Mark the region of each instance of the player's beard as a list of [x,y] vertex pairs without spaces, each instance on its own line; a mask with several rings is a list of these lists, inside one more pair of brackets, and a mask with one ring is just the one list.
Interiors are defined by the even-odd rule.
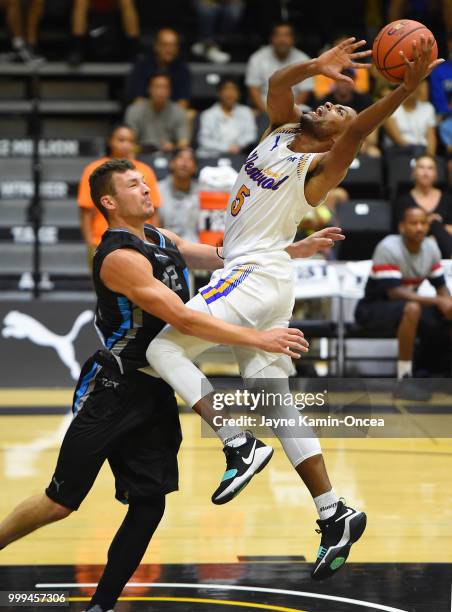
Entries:
[[318,126],[316,125],[314,120],[306,113],[302,113],[299,120],[299,124],[302,132],[305,134],[317,139],[321,139],[321,135],[318,130]]

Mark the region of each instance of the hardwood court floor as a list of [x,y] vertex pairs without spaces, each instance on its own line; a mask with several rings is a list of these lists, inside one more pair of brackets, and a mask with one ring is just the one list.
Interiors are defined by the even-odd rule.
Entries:
[[[132,584],[124,590],[119,602],[115,607],[115,612],[245,612],[250,609],[278,612],[422,612],[450,612],[450,566],[438,564],[347,564],[334,579],[321,583],[314,583],[309,576],[309,566],[303,563],[240,562],[231,564],[143,564],[135,574]],[[40,593],[67,591],[70,612],[82,612],[102,571],[102,566],[85,565],[69,566],[53,566],[15,566],[2,568],[0,587],[17,590],[34,589]],[[32,608],[22,609],[26,612],[32,612]]]
[[[301,557],[312,563],[320,541],[314,530],[316,516],[312,501],[275,440],[276,452],[269,466],[257,476],[243,493],[229,504],[217,507],[211,504],[210,497],[224,469],[224,459],[217,439],[200,439],[200,422],[195,415],[182,414],[184,440],[180,454],[180,491],[168,496],[166,514],[145,558],[145,563],[235,563],[238,558]],[[330,440],[323,443],[326,460],[335,488],[351,505],[365,509],[369,518],[368,528],[361,542],[352,551],[350,561],[364,563],[435,563],[452,561],[452,508],[450,504],[450,483],[452,471],[452,448],[447,440],[413,439],[395,440]],[[64,521],[44,528],[0,552],[0,564],[7,565],[61,564],[66,565],[103,564],[108,546],[124,514],[125,508],[113,499],[113,480],[106,466],[80,510]],[[51,477],[57,456],[56,434],[62,423],[62,416],[2,416],[0,466],[2,476],[2,494],[0,498],[0,515],[4,516],[17,503],[30,494],[42,492]]]

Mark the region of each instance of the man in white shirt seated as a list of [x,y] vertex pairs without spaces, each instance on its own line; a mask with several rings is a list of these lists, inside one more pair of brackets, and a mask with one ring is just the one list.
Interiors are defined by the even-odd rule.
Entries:
[[[257,110],[262,113],[266,113],[266,102],[268,90],[268,82],[271,75],[277,70],[296,62],[308,61],[310,57],[300,50],[294,47],[295,39],[292,25],[285,23],[280,23],[273,27],[270,38],[270,44],[261,48],[251,55],[247,65],[245,81],[250,99]],[[314,87],[314,82],[312,78],[308,78],[293,87],[295,102],[299,104],[305,104]]]
[[230,77],[223,77],[218,86],[218,102],[200,114],[200,130],[198,139],[199,149],[203,152],[215,154],[224,153],[236,154],[242,152],[248,152],[249,147],[257,140],[257,128],[255,118],[252,111],[248,106],[239,104],[240,94],[240,89],[236,81]]

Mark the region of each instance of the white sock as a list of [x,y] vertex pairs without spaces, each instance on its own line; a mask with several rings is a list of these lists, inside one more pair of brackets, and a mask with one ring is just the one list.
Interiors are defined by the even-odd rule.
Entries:
[[319,496],[314,498],[314,500],[320,520],[325,520],[329,518],[335,514],[337,506],[339,499],[333,488],[331,490]]
[[12,47],[17,50],[21,49],[25,46],[25,42],[23,38],[19,37],[13,37],[12,42]]
[[223,426],[215,432],[222,441],[224,445],[232,446],[233,447],[238,447],[246,443],[246,434],[239,427],[233,426]]
[[412,376],[412,361],[410,360],[398,360],[397,363],[397,375],[398,379],[402,379],[403,377],[407,375],[410,377]]

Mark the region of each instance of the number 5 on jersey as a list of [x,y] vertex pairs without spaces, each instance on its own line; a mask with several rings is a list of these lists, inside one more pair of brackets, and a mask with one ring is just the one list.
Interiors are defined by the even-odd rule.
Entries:
[[237,216],[241,209],[244,203],[245,198],[250,195],[250,191],[247,186],[243,184],[239,189],[237,193],[236,197],[232,203],[231,208],[231,216]]

